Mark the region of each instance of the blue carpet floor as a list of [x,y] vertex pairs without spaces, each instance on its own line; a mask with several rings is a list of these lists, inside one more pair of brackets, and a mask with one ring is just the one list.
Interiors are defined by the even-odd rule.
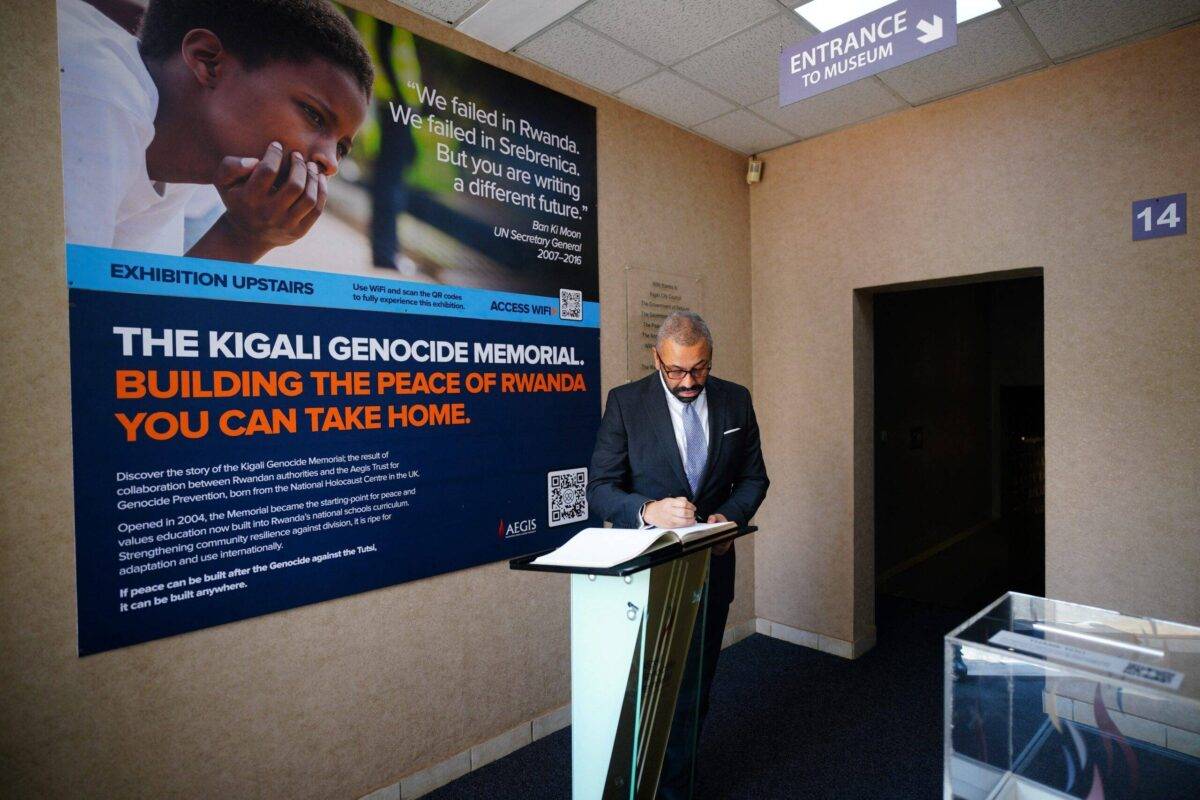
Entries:
[[[880,598],[877,608],[877,646],[858,660],[850,661],[756,634],[723,651],[714,683],[711,710],[701,741],[696,797],[705,800],[807,799],[872,800],[935,800],[941,796],[942,774],[943,663],[942,637],[970,614],[895,598]],[[570,797],[570,728],[539,740],[426,796],[432,800],[508,800],[564,800]]]

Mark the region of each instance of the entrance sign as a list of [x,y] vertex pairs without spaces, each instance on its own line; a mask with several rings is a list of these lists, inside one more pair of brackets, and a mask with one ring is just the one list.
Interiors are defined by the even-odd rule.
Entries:
[[956,45],[956,0],[900,0],[842,25],[793,45],[781,51],[779,66],[779,97],[780,107],[811,97]]
[[1132,205],[1132,237],[1134,241],[1187,234],[1187,215],[1186,194],[1175,195],[1134,201]]

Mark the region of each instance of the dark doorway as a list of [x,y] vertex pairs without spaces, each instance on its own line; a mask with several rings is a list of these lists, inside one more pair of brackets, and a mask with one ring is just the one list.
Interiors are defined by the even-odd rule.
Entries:
[[1044,595],[1044,471],[1043,290],[1041,277],[877,293],[873,297],[874,357],[875,569],[878,593],[973,611],[1009,590]]

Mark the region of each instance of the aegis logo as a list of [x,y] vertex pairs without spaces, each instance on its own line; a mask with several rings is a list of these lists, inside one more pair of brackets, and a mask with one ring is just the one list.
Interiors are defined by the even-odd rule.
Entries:
[[498,537],[504,539],[535,533],[537,530],[537,522],[536,518],[532,518],[506,523],[502,517],[498,524],[497,531]]

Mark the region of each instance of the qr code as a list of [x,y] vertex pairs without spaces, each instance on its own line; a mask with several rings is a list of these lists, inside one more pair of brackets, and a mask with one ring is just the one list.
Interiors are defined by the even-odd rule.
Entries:
[[560,311],[559,315],[561,319],[566,320],[582,321],[583,317],[582,300],[582,293],[580,290],[560,289]]
[[586,494],[587,467],[556,471],[547,473],[548,509],[549,528],[583,521],[588,518],[588,506]]

